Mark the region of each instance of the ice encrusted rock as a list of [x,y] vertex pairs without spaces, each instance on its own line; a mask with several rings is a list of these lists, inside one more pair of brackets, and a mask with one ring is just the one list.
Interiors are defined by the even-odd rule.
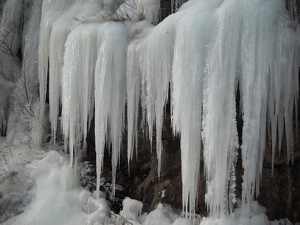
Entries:
[[105,199],[101,198],[97,199],[92,198],[94,197],[89,197],[87,203],[84,207],[84,211],[88,214],[91,214],[97,211],[102,213],[106,213],[106,214],[110,212],[110,209]]
[[87,205],[88,199],[92,196],[91,192],[84,190],[80,193],[79,198],[79,204],[82,210],[84,210],[84,206]]
[[123,206],[123,210],[120,211],[120,215],[126,219],[126,220],[131,221],[138,222],[139,224],[139,217],[141,214],[142,209],[143,205],[143,203],[137,200],[132,199],[128,197],[127,197],[123,200],[122,204]]
[[63,191],[67,191],[72,189],[78,186],[79,181],[79,177],[77,173],[74,169],[67,165],[63,165],[65,166],[62,166],[60,180],[61,186]]
[[[93,193],[93,197],[96,199],[100,198],[104,198],[105,200],[106,196],[105,193],[101,191],[94,191]],[[98,195],[100,197],[97,197],[97,193]]]

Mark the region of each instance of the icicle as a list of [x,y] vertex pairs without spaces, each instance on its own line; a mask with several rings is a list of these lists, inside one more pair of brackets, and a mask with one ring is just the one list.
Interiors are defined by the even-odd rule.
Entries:
[[[264,152],[265,146],[260,143],[265,143],[266,117],[266,111],[269,69],[267,65],[271,65],[269,61],[271,57],[270,52],[265,50],[273,46],[272,43],[266,35],[273,26],[265,22],[263,15],[272,16],[265,13],[259,13],[258,9],[253,4],[249,5],[245,2],[245,8],[244,29],[242,39],[242,63],[243,67],[242,72],[242,76],[240,80],[242,94],[243,114],[243,118],[244,122],[243,127],[242,153],[244,172],[243,181],[242,204],[244,209],[245,217],[248,217],[250,204],[254,197],[256,189],[259,184],[260,173]],[[262,46],[254,49],[253,46]],[[260,48],[264,46],[265,49]]]
[[[244,119],[242,153],[244,170],[242,199],[243,207],[249,208],[249,204],[259,193],[259,188],[265,145],[267,114],[268,109],[268,123],[271,128],[272,148],[272,162],[274,165],[274,158],[276,141],[277,137],[276,133],[278,128],[279,149],[281,148],[283,129],[285,123],[286,138],[287,142],[288,160],[291,154],[290,151],[292,148],[292,117],[294,100],[296,96],[294,83],[297,83],[297,76],[292,69],[295,55],[294,51],[296,44],[292,33],[294,32],[287,24],[288,22],[283,15],[285,14],[285,4],[281,1],[257,1],[252,3],[244,1],[244,24],[242,40],[242,63],[243,67],[241,79],[242,103],[243,105]],[[248,216],[249,210],[245,210],[245,216]]]
[[40,29],[39,55],[39,65],[38,69],[40,88],[39,87],[40,95],[40,121],[44,121],[45,105],[46,101],[47,87],[49,59],[50,43],[50,38],[52,27],[56,20],[67,10],[74,4],[74,0],[59,1],[61,0],[44,0],[42,8],[42,15]]
[[137,44],[135,43],[131,43],[128,48],[127,59],[127,97],[128,95],[127,102],[127,122],[128,126],[127,137],[128,146],[127,147],[128,167],[130,172],[129,164],[132,159],[134,149],[137,149],[138,145],[138,125],[139,105],[140,91],[141,79],[140,70],[138,66],[138,56],[136,52]]
[[101,44],[98,54],[97,64],[95,70],[95,132],[97,161],[97,190],[99,190],[100,184],[100,176],[102,171],[104,154],[105,140],[106,139],[108,147],[112,146],[112,166],[113,196],[115,192],[116,170],[120,152],[120,147],[122,136],[124,122],[123,119],[125,109],[126,91],[126,69],[127,41],[127,33],[125,27],[120,23],[108,23],[101,26],[103,26],[99,41]]
[[[207,82],[205,89],[203,108],[203,123],[204,165],[207,184],[207,192],[205,196],[206,203],[210,212],[210,216],[214,218],[228,215],[228,181],[230,181],[230,167],[235,160],[236,154],[236,150],[238,147],[236,121],[236,107],[235,102],[236,78],[237,80],[236,71],[239,60],[239,52],[240,48],[239,44],[241,25],[241,13],[239,1],[230,0],[224,2],[217,10],[213,18],[213,20],[217,25],[212,33],[212,39],[209,46],[206,72]],[[236,7],[231,7],[233,3]]]
[[[181,137],[181,150],[182,172],[182,198],[183,208],[188,216],[188,212],[193,213],[196,207],[200,162],[201,136],[202,101],[203,99],[204,75],[207,53],[206,49],[210,39],[210,18],[212,13],[220,3],[218,0],[213,3],[206,2],[193,6],[193,13],[189,13],[190,16],[185,17],[185,19],[180,20],[177,27],[174,54],[172,82],[173,80],[172,95],[172,121],[174,133],[180,133]],[[185,38],[185,33],[190,33],[190,39]]]
[[[152,143],[153,128],[155,122],[156,128],[156,147],[158,163],[158,176],[160,176],[162,143],[162,130],[164,111],[164,107],[168,99],[168,94],[173,54],[174,32],[173,27],[162,26],[158,25],[155,30],[155,32],[151,32],[141,44],[140,51],[140,56],[142,79],[142,107],[146,116],[146,119],[148,127],[150,142]],[[160,37],[163,32],[167,34],[165,37]]]
[[[50,118],[52,129],[52,133],[55,141],[56,132],[57,128],[57,122],[59,114],[60,102],[60,92],[61,75],[63,63],[63,56],[65,48],[64,46],[68,35],[72,29],[76,26],[82,22],[74,19],[79,15],[84,18],[88,16],[96,14],[102,8],[102,2],[94,0],[94,1],[77,0],[75,4],[69,11],[64,14],[54,23],[50,39],[50,52],[49,59],[50,63],[49,84],[49,89],[50,93],[49,97],[50,103]],[[82,109],[87,111],[82,115],[84,119],[83,119],[81,127],[83,131],[83,135],[82,139],[85,143],[88,127],[88,112],[91,111],[88,105],[90,99],[93,103],[93,99],[87,97],[92,95],[86,91],[85,94],[85,104]],[[89,79],[83,79],[83,84],[90,86]],[[84,75],[94,71],[85,71],[81,71]],[[85,90],[89,90],[87,86]],[[77,135],[78,137],[81,135]]]
[[66,49],[64,58],[64,62],[62,84],[62,103],[63,129],[64,135],[67,140],[69,139],[69,147],[71,155],[74,147],[78,150],[81,149],[82,142],[84,142],[87,135],[88,125],[93,116],[94,104],[94,73],[96,64],[98,47],[97,47],[98,31],[99,25],[91,23],[92,24],[84,24],[77,27],[72,31],[68,37],[66,44]]
[[[154,27],[145,21],[142,22],[131,24],[129,31],[130,35],[134,39],[128,47],[127,56],[127,122],[128,126],[127,137],[128,147],[127,145],[128,167],[130,172],[130,161],[132,160],[134,149],[137,149],[138,145],[138,130],[139,128],[138,123],[140,103],[141,87],[141,72],[139,54],[139,44],[141,43],[142,37],[146,37],[147,31],[143,30],[145,30]],[[137,150],[136,155],[137,157]]]

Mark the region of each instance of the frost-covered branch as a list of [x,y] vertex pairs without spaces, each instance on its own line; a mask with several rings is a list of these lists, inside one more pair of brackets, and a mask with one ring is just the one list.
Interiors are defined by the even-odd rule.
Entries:
[[19,22],[20,24],[19,18],[15,18],[5,26],[1,27],[0,30],[0,52],[11,56],[14,58],[19,60],[20,58],[19,52],[19,48],[20,46],[16,43],[19,43],[19,34],[21,33]]

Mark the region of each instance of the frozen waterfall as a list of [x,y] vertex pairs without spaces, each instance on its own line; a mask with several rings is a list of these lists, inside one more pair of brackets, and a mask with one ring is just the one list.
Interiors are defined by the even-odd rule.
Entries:
[[[49,96],[49,117],[54,143],[62,134],[66,152],[70,153],[70,167],[76,167],[77,157],[85,154],[87,135],[94,118],[97,173],[97,190],[99,190],[105,150],[109,149],[112,163],[112,181],[115,186],[117,169],[126,125],[127,153],[129,165],[138,146],[139,120],[143,126],[144,135],[148,135],[151,145],[155,134],[159,179],[161,168],[161,154],[164,149],[162,137],[165,108],[170,101],[173,133],[181,139],[182,184],[182,198],[183,210],[191,215],[196,209],[201,154],[203,155],[206,184],[205,202],[212,218],[218,218],[230,215],[237,200],[235,194],[236,179],[235,170],[238,153],[240,149],[244,172],[242,187],[242,217],[249,218],[251,203],[259,193],[266,138],[272,141],[271,145],[274,163],[275,149],[281,149],[285,138],[287,145],[287,158],[293,162],[293,116],[297,114],[299,86],[298,74],[300,63],[299,33],[286,9],[285,0],[188,0],[177,11],[158,24],[159,0],[127,0],[121,1],[105,0],[35,0],[36,13],[26,30],[26,57],[28,62],[39,60],[30,70],[27,75],[38,73],[39,87],[39,120],[44,122]],[[14,80],[3,71],[0,75],[1,88],[0,105],[1,132],[6,128],[7,93],[11,93],[14,88]],[[7,63],[16,53],[18,44],[12,36],[10,54],[2,51],[3,39],[0,35],[0,64]],[[40,126],[33,126],[36,145],[43,140]],[[238,133],[237,118],[243,118],[242,133]],[[172,0],[172,7],[176,10],[183,0]],[[5,20],[9,18],[7,14],[2,17],[1,23],[8,24]],[[37,85],[32,85],[32,93],[37,93]],[[17,2],[13,6],[5,6],[19,10]],[[236,101],[237,94],[241,98]]]

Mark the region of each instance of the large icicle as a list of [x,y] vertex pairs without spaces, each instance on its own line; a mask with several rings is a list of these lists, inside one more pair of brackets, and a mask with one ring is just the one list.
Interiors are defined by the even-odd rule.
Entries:
[[[181,150],[182,172],[182,199],[184,211],[192,213],[195,210],[198,186],[200,162],[201,136],[202,105],[204,81],[204,73],[206,65],[207,49],[206,49],[210,39],[210,24],[212,12],[220,5],[221,1],[214,1],[213,5],[210,1],[204,1],[200,4],[198,4],[189,9],[194,13],[187,13],[188,16],[178,22],[176,34],[172,79],[173,83],[172,94],[172,120],[174,131],[181,134]],[[190,34],[187,40],[185,36],[186,32]],[[184,11],[178,15],[184,13]]]
[[[40,29],[39,56],[39,64],[38,69],[40,88],[39,86],[40,98],[40,121],[44,120],[45,107],[47,90],[47,84],[48,76],[49,62],[50,40],[51,31],[54,23],[60,16],[74,4],[74,0],[67,0],[63,1],[59,0],[44,0],[42,7],[42,15]],[[41,134],[41,130],[39,133]]]
[[127,148],[128,162],[128,167],[132,159],[134,150],[138,148],[138,132],[139,128],[138,123],[140,103],[141,85],[141,71],[139,61],[139,56],[138,52],[140,42],[147,32],[146,31],[142,34],[140,34],[143,30],[152,27],[148,22],[144,21],[137,23],[133,24],[128,24],[129,32],[133,38],[134,37],[137,36],[132,43],[128,46],[127,55],[127,116],[127,125],[128,123],[127,140],[128,144]]
[[[138,58],[137,49],[137,41],[128,46],[127,60],[127,97],[128,95],[127,103],[127,125],[128,123],[127,140],[128,144],[127,148],[128,166],[129,166],[131,160],[132,160],[134,149],[137,149],[138,145],[138,124],[139,106],[141,79],[140,71],[138,62],[139,62]],[[130,171],[130,168],[127,169]]]
[[116,171],[118,160],[119,158],[124,121],[123,120],[125,110],[126,90],[126,63],[127,47],[128,43],[127,38],[127,32],[124,25],[121,23],[106,23],[102,25],[102,29],[98,41],[101,45],[98,53],[98,57],[95,72],[95,131],[97,163],[97,192],[100,187],[100,176],[102,171],[105,143],[108,148],[112,147],[112,166],[113,196],[115,191]]
[[99,25],[92,24],[80,25],[73,30],[68,37],[66,44],[66,50],[64,56],[64,63],[62,77],[62,114],[63,130],[65,141],[69,143],[69,149],[71,156],[70,166],[73,164],[73,149],[76,153],[82,146],[82,142],[84,142],[86,137],[88,120],[92,118],[94,107],[94,70],[97,58],[97,45],[95,46],[97,42],[98,31],[97,29]]
[[138,50],[141,74],[141,105],[143,110],[142,115],[144,122],[147,122],[149,138],[152,145],[153,128],[156,127],[156,147],[158,163],[158,176],[160,176],[162,143],[162,128],[164,116],[164,107],[168,99],[169,85],[171,77],[173,56],[175,37],[175,23],[168,19],[169,22],[164,24],[160,24],[149,32],[147,36],[140,44]]
[[259,193],[259,187],[265,147],[267,116],[271,134],[272,144],[273,164],[274,162],[275,147],[277,138],[277,126],[279,135],[279,148],[281,148],[281,142],[284,124],[286,134],[288,159],[290,159],[292,148],[292,117],[294,100],[297,99],[298,82],[294,64],[295,52],[297,45],[295,41],[293,31],[288,24],[284,1],[261,1],[252,2],[244,1],[244,25],[242,34],[241,51],[242,68],[240,81],[241,87],[241,99],[243,111],[243,117],[244,123],[243,127],[242,154],[244,171],[242,201],[246,218],[249,212],[250,203]]
[[[50,64],[49,71],[49,91],[50,113],[50,118],[52,130],[52,134],[55,142],[56,135],[57,123],[59,114],[60,102],[60,89],[61,77],[63,62],[63,56],[65,48],[65,44],[67,37],[72,29],[82,22],[75,20],[76,17],[80,17],[84,18],[88,16],[96,14],[102,7],[102,1],[97,0],[89,1],[81,0],[77,0],[73,7],[69,11],[65,13],[54,23],[51,34],[50,39],[50,49],[49,60]],[[81,116],[84,118],[81,126],[83,134],[82,140],[85,142],[87,132],[88,118],[88,112],[91,111],[89,106],[87,105],[91,100],[93,103],[93,99],[88,97],[93,95],[87,92],[92,92],[92,89],[85,88],[85,93],[83,93],[85,96],[84,104],[82,110],[87,110]],[[92,71],[79,71],[84,74]],[[83,78],[83,82],[89,83],[89,79],[85,80]],[[86,83],[82,83],[83,85]]]
[[[203,126],[204,162],[207,191],[205,197],[206,203],[210,212],[210,216],[215,218],[218,217],[228,215],[228,188],[232,163],[235,161],[236,151],[238,147],[236,121],[236,109],[235,100],[237,79],[236,74],[237,66],[239,58],[239,50],[241,23],[241,15],[239,1],[233,0],[228,0],[221,5],[213,16],[213,21],[216,25],[215,30],[212,30],[212,38],[209,46],[206,73],[207,85],[205,89],[203,108]],[[233,3],[236,7],[231,7]]]

